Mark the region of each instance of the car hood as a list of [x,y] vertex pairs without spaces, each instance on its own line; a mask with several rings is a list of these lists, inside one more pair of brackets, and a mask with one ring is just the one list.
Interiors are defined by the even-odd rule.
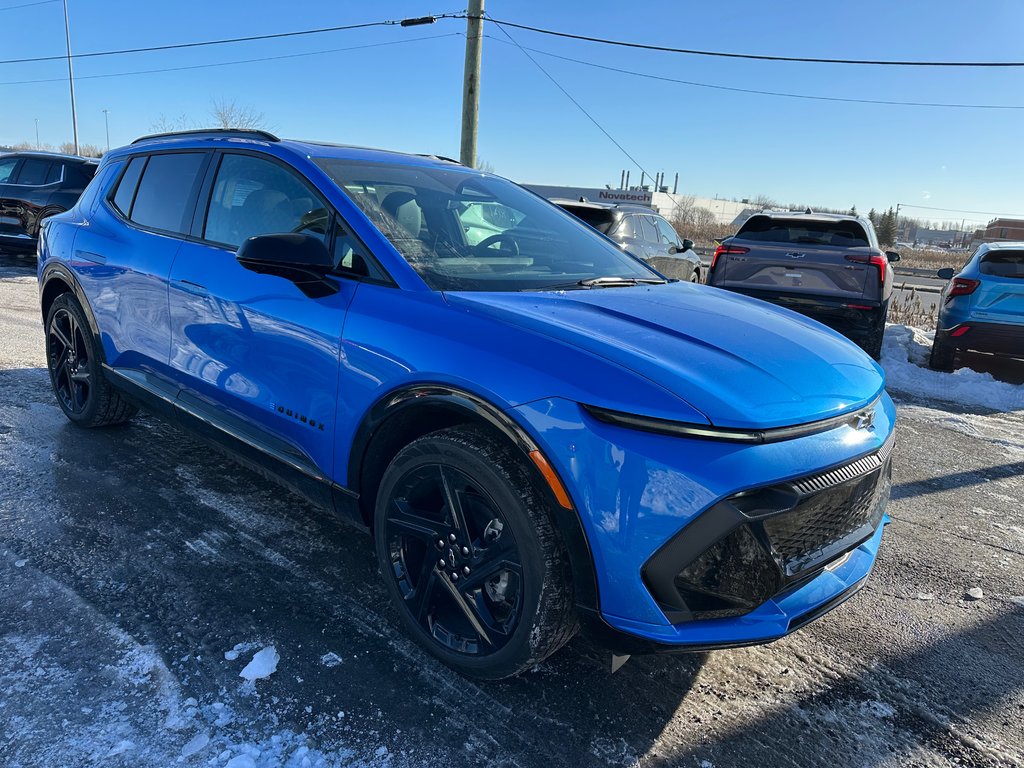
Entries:
[[[855,345],[821,324],[770,304],[709,287],[683,283],[661,285],[581,290],[510,293],[456,292],[445,294],[452,307],[489,316],[567,343],[612,362],[665,388],[700,412],[716,427],[767,428],[804,423],[842,414],[870,403],[884,388],[883,370]],[[638,401],[635,413],[644,414],[644,404]]]

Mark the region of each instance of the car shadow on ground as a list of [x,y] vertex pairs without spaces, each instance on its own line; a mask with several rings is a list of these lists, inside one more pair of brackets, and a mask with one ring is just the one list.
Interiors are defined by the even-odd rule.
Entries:
[[[987,719],[1024,690],[1024,652],[1019,639],[1024,631],[1024,607],[1010,603],[1007,609],[960,632],[921,645],[916,651],[883,657],[861,670],[839,674],[822,689],[813,689],[787,706],[765,710],[761,716],[721,735],[701,747],[672,754],[667,764],[695,765],[710,754],[715,765],[748,765],[750,756],[767,744],[788,745],[793,765],[871,766],[932,764],[928,753],[943,755],[951,764],[981,766],[1017,763],[982,735],[976,723]],[[1019,744],[1019,722],[1001,722],[1009,744]],[[815,744],[814,723],[829,727],[829,742]],[[1000,667],[1006,674],[992,675],[991,656],[1002,655],[1007,662]]]
[[[324,750],[405,743],[442,765],[465,763],[467,751],[477,764],[623,765],[647,753],[676,712],[705,661],[703,655],[635,658],[613,676],[606,667],[607,658],[581,637],[536,669],[516,679],[486,685],[467,680],[433,659],[404,636],[379,577],[370,537],[152,417],[140,416],[127,426],[85,431],[68,424],[53,402],[45,369],[0,371],[0,390],[9,394],[0,405],[0,456],[6,471],[0,489],[17,502],[17,523],[0,515],[0,537],[9,551],[93,611],[99,623],[157,654],[177,693],[144,705],[150,712],[174,710],[188,696],[207,706],[219,699],[235,712],[232,728],[271,733],[284,729],[309,735]],[[282,658],[277,673],[247,689],[238,675],[254,650],[273,644]],[[78,721],[109,682],[109,675],[84,676],[76,681],[68,715]],[[18,605],[17,595],[4,597],[0,582],[0,605]],[[24,627],[10,626],[9,632],[31,635]],[[239,646],[239,659],[224,657]]]
[[[972,352],[967,352],[959,354],[958,361],[958,367],[968,368],[979,373],[987,373],[997,380],[1012,384],[1024,384],[1024,359]],[[1024,328],[1020,331],[1024,335]]]
[[891,499],[896,500],[916,496],[941,492],[1013,477],[1017,477],[1024,474],[1024,462],[1012,462],[1006,464],[969,471],[948,474],[923,480],[894,485],[891,492]]

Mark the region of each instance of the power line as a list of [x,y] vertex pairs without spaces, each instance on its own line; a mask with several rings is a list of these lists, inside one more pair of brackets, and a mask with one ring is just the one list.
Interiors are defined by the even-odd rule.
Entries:
[[[137,53],[183,49],[304,36],[334,32],[385,26],[408,26],[422,24],[431,24],[441,18],[455,18],[454,13],[413,19],[388,20],[310,29],[304,30],[229,38],[126,49],[120,49],[73,54],[70,58],[77,59],[92,58]],[[0,60],[0,64],[27,63],[60,60],[67,60],[66,54],[40,57]]]
[[[666,82],[717,90],[769,96],[811,100],[881,105],[943,108],[1009,110],[1024,110],[1024,105],[996,105],[897,101],[835,97],[761,90],[728,86],[678,79],[599,64],[538,49],[525,47],[529,51],[553,58],[599,69]],[[509,46],[509,43],[491,35],[485,35],[498,42]]]
[[1018,214],[999,213],[958,209],[953,209],[932,207],[903,203],[897,204],[903,208],[914,208],[935,211],[962,213],[1009,218],[1024,219],[1024,215]]
[[[552,36],[621,47],[700,56],[768,61],[856,65],[930,67],[973,67],[977,68],[1008,67],[1024,67],[1024,62],[962,61],[914,61],[892,60],[843,59],[750,54],[741,53],[679,48],[615,40],[582,35],[548,29],[497,19],[486,14],[487,20],[501,27],[510,27]],[[464,18],[468,15],[464,14],[460,18]]]
[[[515,46],[596,126],[640,171],[646,175],[651,176],[643,167],[602,125],[525,49],[517,43],[506,30],[499,26],[499,28],[508,39]],[[485,18],[491,20],[489,15],[485,14]]]
[[[99,79],[158,73],[214,68],[224,66],[280,60],[332,53],[343,52],[423,41],[443,38],[460,36],[460,33],[449,33],[355,46],[304,52],[299,53],[202,64],[150,69],[82,76],[76,76],[76,80]],[[0,86],[12,85],[35,84],[57,82],[65,82],[67,78],[49,78],[29,80],[0,82]]]
[[5,11],[36,6],[59,2],[62,0],[38,0],[37,2],[33,2],[8,6],[0,7],[0,12]]

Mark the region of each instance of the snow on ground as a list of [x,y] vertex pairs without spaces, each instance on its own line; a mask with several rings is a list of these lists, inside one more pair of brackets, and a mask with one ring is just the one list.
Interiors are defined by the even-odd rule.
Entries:
[[881,363],[886,372],[887,388],[914,396],[953,403],[965,406],[981,407],[1007,412],[1024,410],[1024,386],[999,381],[990,374],[977,372],[967,368],[961,368],[952,373],[934,371],[927,367],[934,332],[906,326],[893,324],[886,327]]

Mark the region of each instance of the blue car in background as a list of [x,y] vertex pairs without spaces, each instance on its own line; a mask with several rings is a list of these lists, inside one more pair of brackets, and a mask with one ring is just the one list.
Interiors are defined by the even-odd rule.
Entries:
[[958,352],[972,351],[1024,357],[1024,242],[995,242],[981,245],[958,273],[951,268],[939,269],[938,276],[949,281],[942,293],[936,331],[929,362],[932,369],[951,372],[956,366]]
[[895,412],[880,368],[855,345],[813,320],[747,297],[665,278],[577,219],[507,180],[440,158],[276,138],[259,131],[203,131],[146,137],[108,154],[75,208],[43,223],[38,270],[48,365],[57,402],[71,421],[85,428],[120,424],[142,407],[176,421],[372,533],[384,582],[408,632],[430,652],[465,675],[494,680],[521,672],[563,646],[580,627],[614,654],[702,650],[773,641],[824,614],[862,587],[877,555],[889,493]]

